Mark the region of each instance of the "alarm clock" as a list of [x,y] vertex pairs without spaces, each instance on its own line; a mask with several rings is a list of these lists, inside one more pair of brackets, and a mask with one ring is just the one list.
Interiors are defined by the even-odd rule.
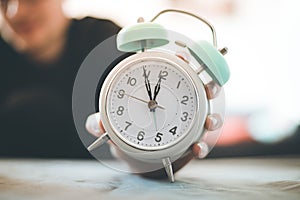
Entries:
[[[139,19],[138,23],[124,28],[118,33],[116,40],[118,51],[132,53],[116,64],[106,77],[102,86],[98,101],[101,120],[106,132],[89,146],[87,150],[92,151],[108,141],[112,142],[120,152],[133,160],[147,171],[153,171],[163,167],[171,182],[175,181],[172,163],[181,158],[190,148],[194,143],[198,144],[201,151],[200,157],[204,158],[214,146],[220,133],[224,118],[224,97],[223,86],[228,80],[230,75],[228,66],[223,56],[227,52],[227,48],[217,49],[215,29],[206,19],[184,11],[168,9],[161,12],[148,22]],[[195,41],[186,36],[167,29],[162,25],[154,22],[158,16],[167,12],[175,12],[192,16],[209,26],[212,32],[213,38],[212,44],[206,40]]]

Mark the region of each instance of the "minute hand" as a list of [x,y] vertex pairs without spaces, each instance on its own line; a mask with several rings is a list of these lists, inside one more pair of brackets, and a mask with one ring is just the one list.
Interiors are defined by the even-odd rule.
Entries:
[[151,88],[148,77],[146,74],[146,70],[144,66],[143,68],[145,81],[145,84],[148,95],[150,99],[151,101],[152,99],[152,95]]
[[160,76],[158,81],[155,87],[154,92],[154,96],[153,100],[155,101],[158,93],[159,93],[160,89],[160,86],[162,77]]

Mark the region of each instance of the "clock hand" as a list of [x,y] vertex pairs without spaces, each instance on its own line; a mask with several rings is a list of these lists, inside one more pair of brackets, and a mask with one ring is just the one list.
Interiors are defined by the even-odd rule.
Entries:
[[124,93],[126,94],[123,94],[127,96],[135,99],[148,104],[148,101],[142,99],[131,95]]
[[150,83],[147,75],[146,74],[146,70],[144,65],[143,67],[145,82],[145,84],[148,95],[150,99],[151,101],[152,99],[152,95]]
[[[123,94],[127,96],[135,99],[145,103],[148,104],[149,102],[140,98],[124,93],[126,94]],[[157,109],[158,108],[165,110],[165,108],[163,106],[157,105]]]
[[157,127],[157,123],[156,114],[155,110],[153,111],[152,112],[153,119],[154,123],[156,132],[158,130]]
[[155,87],[154,92],[154,96],[153,100],[155,101],[158,93],[160,91],[160,87],[162,76],[160,76],[158,81]]

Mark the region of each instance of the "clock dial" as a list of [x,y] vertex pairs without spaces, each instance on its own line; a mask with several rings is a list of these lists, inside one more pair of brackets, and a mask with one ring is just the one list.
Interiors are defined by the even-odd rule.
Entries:
[[106,110],[111,126],[118,137],[130,145],[140,149],[149,150],[153,150],[165,148],[174,144],[187,134],[193,123],[194,116],[197,111],[197,95],[190,77],[177,66],[165,60],[153,60],[145,58],[141,60],[127,64],[114,78],[111,83],[108,91],[106,102]]

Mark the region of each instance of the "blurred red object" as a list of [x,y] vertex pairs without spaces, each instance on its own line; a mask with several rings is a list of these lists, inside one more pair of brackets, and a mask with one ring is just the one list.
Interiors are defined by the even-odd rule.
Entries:
[[250,134],[249,134],[247,122],[247,118],[246,117],[238,116],[228,116],[230,117],[226,117],[224,124],[222,133],[217,143],[217,146],[229,146],[241,143],[248,141],[253,141]]

